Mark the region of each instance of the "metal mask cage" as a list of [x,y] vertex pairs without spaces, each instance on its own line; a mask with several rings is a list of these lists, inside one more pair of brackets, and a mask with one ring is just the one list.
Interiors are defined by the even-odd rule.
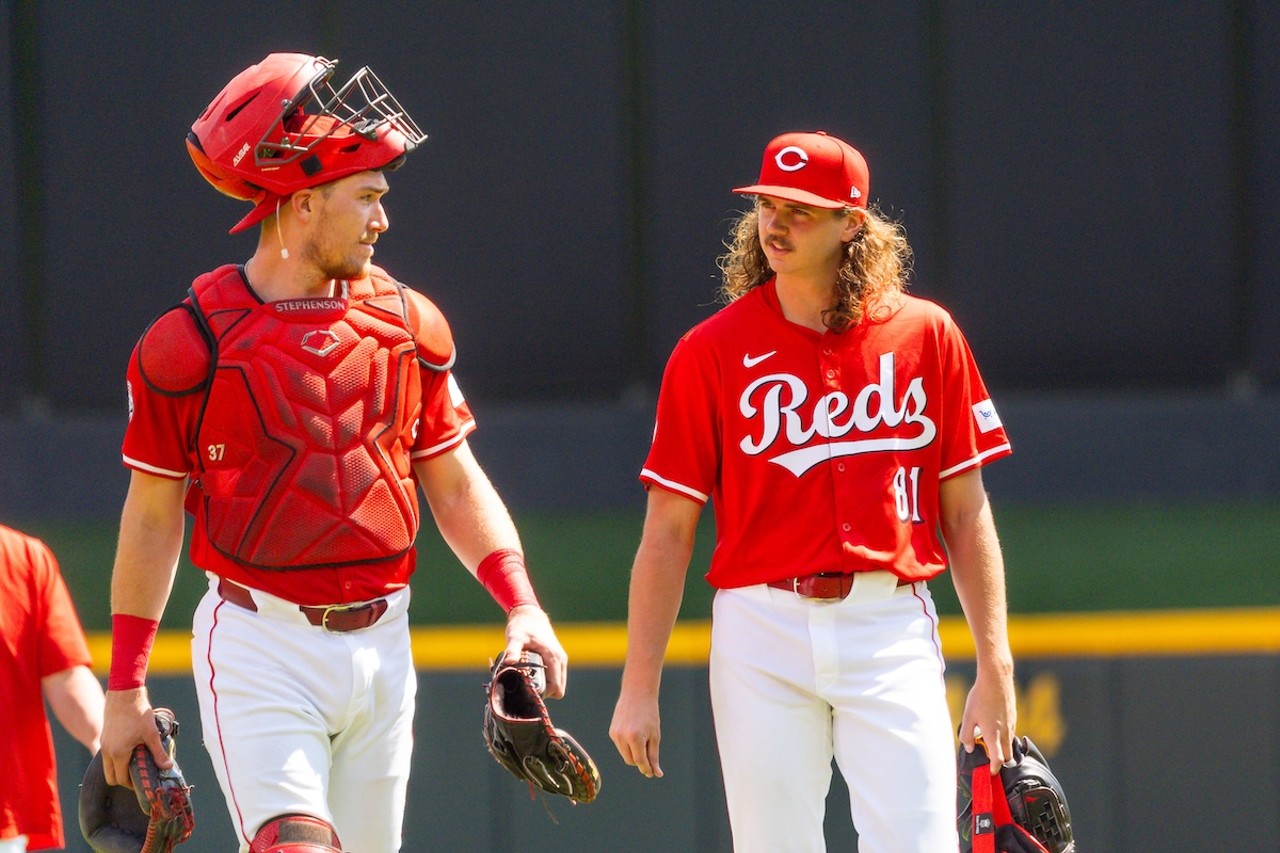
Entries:
[[[376,141],[380,130],[390,124],[406,138],[406,152],[426,140],[426,135],[372,70],[367,66],[362,67],[338,90],[329,83],[337,63],[317,56],[316,61],[322,67],[294,97],[283,104],[280,114],[264,134],[255,149],[255,164],[260,167],[277,167],[289,164],[309,153],[323,141],[344,128],[371,141]],[[317,112],[305,113],[305,108],[314,102]]]

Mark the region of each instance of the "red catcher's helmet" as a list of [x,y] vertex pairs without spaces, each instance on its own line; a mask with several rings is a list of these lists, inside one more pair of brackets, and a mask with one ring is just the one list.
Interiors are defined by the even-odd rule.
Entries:
[[219,191],[236,199],[252,201],[256,207],[231,229],[231,234],[244,230],[275,211],[279,202],[295,192],[366,170],[384,168],[419,145],[427,137],[367,65],[336,90],[330,82],[337,62],[320,57],[294,53],[274,53],[234,77],[196,120],[187,138],[188,151],[201,174]]

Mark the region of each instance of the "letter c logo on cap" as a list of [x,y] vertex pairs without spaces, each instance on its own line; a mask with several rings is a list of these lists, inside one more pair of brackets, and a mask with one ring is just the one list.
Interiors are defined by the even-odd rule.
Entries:
[[792,172],[797,171],[805,167],[809,160],[808,154],[802,149],[797,146],[786,146],[775,155],[775,162],[778,168],[785,172]]

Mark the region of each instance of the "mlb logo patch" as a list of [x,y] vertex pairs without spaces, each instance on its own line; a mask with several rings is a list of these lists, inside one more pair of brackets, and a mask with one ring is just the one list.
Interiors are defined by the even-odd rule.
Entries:
[[1002,426],[999,416],[991,400],[987,399],[973,405],[972,409],[977,426],[981,433],[987,433]]

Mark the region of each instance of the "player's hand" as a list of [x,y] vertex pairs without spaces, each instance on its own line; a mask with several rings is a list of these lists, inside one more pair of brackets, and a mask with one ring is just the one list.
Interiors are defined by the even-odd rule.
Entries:
[[522,605],[511,609],[506,626],[507,645],[504,654],[504,659],[517,659],[522,650],[527,649],[541,654],[545,668],[546,682],[545,698],[563,698],[567,689],[567,654],[557,637],[544,610],[534,605]]
[[152,709],[145,688],[120,691],[110,691],[106,693],[101,747],[104,775],[108,785],[116,785],[133,788],[129,770],[130,760],[135,747],[140,743],[146,745],[162,770],[170,768],[173,762],[163,747]]
[[663,772],[659,763],[659,748],[661,737],[659,707],[657,696],[634,697],[624,691],[617,702],[609,731],[610,736],[625,764],[635,767],[646,778],[663,777]]
[[1016,724],[1016,708],[1011,666],[1006,672],[988,673],[980,667],[974,684],[967,697],[960,729],[960,741],[966,752],[973,752],[975,739],[979,734],[984,742],[990,761],[990,771],[993,776],[999,773],[1000,767],[1013,757],[1012,743]]

